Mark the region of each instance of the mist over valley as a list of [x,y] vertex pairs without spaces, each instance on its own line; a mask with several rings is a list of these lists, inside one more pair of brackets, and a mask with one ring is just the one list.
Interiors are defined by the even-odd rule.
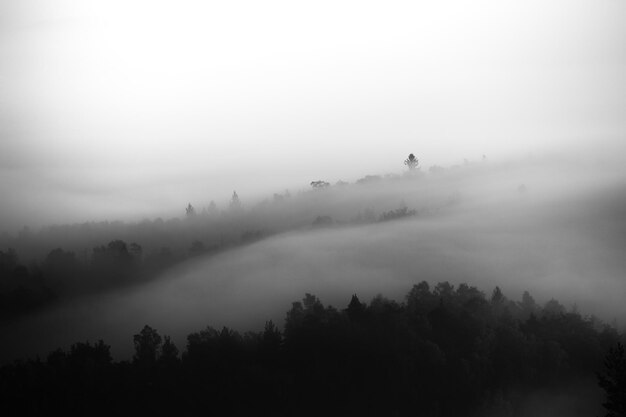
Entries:
[[10,416],[194,415],[503,417],[626,416],[626,24],[626,2],[615,0],[388,1],[292,2],[280,0],[219,2],[8,0],[0,2],[0,414]]
[[[565,307],[624,326],[620,319],[626,315],[623,299],[626,294],[624,244],[626,237],[624,223],[626,183],[614,165],[585,170],[567,160],[563,162],[523,160],[505,163],[483,162],[452,168],[384,177],[370,176],[353,184],[338,184],[273,198],[245,208],[229,208],[220,214],[187,216],[171,224],[167,241],[175,244],[170,250],[180,261],[146,281],[130,279],[111,288],[72,295],[71,283],[54,303],[5,325],[7,333],[16,335],[3,344],[4,360],[25,354],[34,355],[80,340],[102,338],[113,343],[115,357],[128,358],[133,350],[127,336],[145,323],[156,323],[180,345],[188,332],[206,325],[226,326],[242,331],[261,328],[267,319],[281,324],[286,306],[308,292],[330,304],[341,308],[355,291],[365,301],[379,294],[401,301],[405,293],[417,282],[471,284],[488,293],[498,285],[510,299],[517,300],[527,290],[542,304],[556,297]],[[113,230],[121,230],[123,238],[143,246],[144,259],[159,255],[162,242],[140,240],[145,228],[167,227],[146,222],[138,224],[75,227],[45,229],[39,232],[43,241],[52,240],[60,247],[81,252],[85,230],[92,230],[104,245]],[[10,242],[20,255],[32,243],[24,237]],[[204,252],[231,232],[236,236],[222,248]],[[185,258],[195,242],[200,242],[202,249],[191,258]],[[386,221],[385,213],[399,216]]]

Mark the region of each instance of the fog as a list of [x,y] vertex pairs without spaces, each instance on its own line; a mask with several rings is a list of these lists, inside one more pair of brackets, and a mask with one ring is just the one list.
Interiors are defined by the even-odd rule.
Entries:
[[2,2],[0,17],[0,195],[0,229],[13,232],[26,225],[169,216],[188,200],[205,206],[211,200],[226,202],[234,189],[251,200],[272,192],[300,187],[317,178],[352,181],[367,173],[397,172],[403,155],[415,151],[424,165],[450,165],[480,159],[484,154],[493,159],[576,147],[608,139],[623,142],[626,105],[624,3],[619,1],[511,1],[393,2],[320,2],[307,6],[278,1],[262,2],[240,1],[223,4],[186,1],[173,8],[170,2],[146,1],[117,2],[20,0]]
[[[511,415],[498,407],[516,403],[518,415],[596,414],[601,395],[591,370],[609,344],[624,338],[626,310],[626,30],[626,2],[609,0],[556,1],[319,1],[309,4],[281,1],[182,2],[142,1],[11,0],[0,3],[0,387],[12,359],[41,357],[79,341],[104,339],[116,361],[133,358],[133,337],[147,324],[170,336],[183,353],[190,333],[209,327],[261,332],[269,319],[281,328],[292,303],[311,293],[340,310],[337,316],[354,334],[343,347],[360,340],[360,322],[343,310],[356,294],[366,304],[379,294],[399,302],[407,315],[394,320],[422,320],[442,332],[400,327],[397,336],[424,338],[409,354],[394,350],[405,366],[418,351],[428,375],[440,377],[428,361],[452,354],[445,372],[494,380],[482,385],[481,407],[494,407],[490,415]],[[488,304],[491,313],[478,312],[460,295],[453,306],[465,312],[448,323],[437,306],[416,297],[410,309],[407,293],[419,282],[474,285],[487,296],[471,298]],[[489,298],[495,286],[514,302],[527,290],[541,306],[556,298],[571,314],[550,317],[547,334],[533,327],[535,307],[509,321],[501,305]],[[307,351],[283,347],[299,338],[284,332],[274,347],[280,361],[265,363],[267,374],[281,388],[283,359]],[[499,382],[488,366],[526,359],[548,365],[537,381],[510,368]],[[445,337],[474,313],[478,324],[467,332],[477,339],[465,359]],[[526,379],[528,399],[516,401],[517,392],[496,392],[518,377]],[[193,361],[179,360],[175,352],[170,375],[185,375]],[[137,360],[119,366],[116,378],[144,365]],[[576,334],[560,346],[550,338],[565,330]],[[372,310],[368,330],[376,337],[376,322],[385,314]],[[516,360],[515,341],[523,340],[524,357]],[[561,371],[582,372],[568,384]],[[561,355],[586,359],[570,367]],[[143,370],[135,387],[151,386]],[[412,311],[421,302],[431,311]],[[441,387],[455,388],[454,377]]]
[[[274,235],[260,241],[185,262],[149,282],[93,295],[79,296],[5,325],[1,356],[5,359],[43,353],[78,340],[102,338],[112,344],[115,357],[128,358],[132,350],[131,336],[147,323],[172,336],[178,346],[185,346],[185,335],[207,326],[227,326],[243,331],[261,329],[268,319],[282,324],[286,310],[306,293],[313,293],[327,303],[343,309],[354,292],[364,301],[378,294],[401,301],[412,285],[424,280],[434,284],[445,281],[455,285],[466,282],[489,294],[496,285],[512,300],[520,300],[523,292],[528,291],[542,304],[554,297],[568,308],[623,326],[626,308],[623,303],[626,292],[624,248],[626,244],[626,183],[621,165],[590,157],[586,163],[577,158],[525,159],[501,164],[485,162],[452,168],[436,173],[391,177],[358,184],[335,186],[294,196],[290,200],[263,207],[262,211],[281,213],[282,222],[294,220],[283,215],[304,216],[309,225]],[[403,206],[417,209],[417,215],[386,222],[366,223],[356,220],[364,210],[380,213]],[[330,216],[335,224],[323,228],[309,226],[317,216]]]

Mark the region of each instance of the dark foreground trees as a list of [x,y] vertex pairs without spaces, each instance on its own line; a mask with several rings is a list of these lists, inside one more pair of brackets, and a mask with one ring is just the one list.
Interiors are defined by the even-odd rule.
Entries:
[[[234,329],[209,327],[189,335],[182,356],[170,338],[147,326],[134,336],[135,354],[132,362],[112,362],[107,344],[75,343],[68,352],[57,350],[46,358],[19,362],[0,368],[0,405],[4,415],[288,415],[332,415],[511,416],[520,414],[526,400],[536,392],[553,392],[563,403],[563,390],[575,381],[589,381],[603,365],[603,355],[621,339],[615,330],[574,313],[554,311],[552,302],[542,309],[527,293],[521,303],[510,300],[498,288],[489,299],[475,287],[463,284],[456,288],[446,281],[432,287],[426,281],[414,286],[401,304],[378,295],[367,305],[354,294],[344,310],[325,305],[311,293],[290,307],[282,330],[269,321],[262,332],[237,333]],[[599,383],[611,394],[619,386],[624,357],[623,348],[612,349]],[[591,405],[592,412],[599,413],[601,400],[593,387],[576,393],[577,399]],[[619,404],[619,397],[610,395],[607,404]],[[617,415],[620,408],[608,408]]]
[[605,391],[606,395],[606,401],[603,405],[607,412],[606,417],[626,417],[626,356],[624,346],[619,342],[615,348],[611,348],[605,359],[605,368],[604,372],[598,374],[599,384]]

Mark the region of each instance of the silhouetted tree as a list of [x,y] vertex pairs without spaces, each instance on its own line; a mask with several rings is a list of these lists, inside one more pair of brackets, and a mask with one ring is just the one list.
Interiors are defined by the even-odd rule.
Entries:
[[565,307],[556,300],[553,298],[546,302],[546,303],[543,309],[543,313],[547,315],[556,316],[558,316],[565,313]]
[[178,357],[179,353],[178,349],[172,341],[170,337],[166,335],[162,338],[164,339],[161,349],[161,353],[158,360],[162,363],[171,364],[178,362],[179,358]]
[[121,240],[114,240],[107,245],[106,252],[111,258],[119,260],[121,262],[128,262],[130,259],[130,255],[127,246],[125,242]]
[[150,365],[155,363],[160,354],[162,339],[156,330],[147,325],[146,324],[139,334],[134,335],[133,338],[135,349],[135,354],[133,358],[135,362]]
[[463,305],[463,306],[467,307],[467,303],[473,302],[478,299],[483,301],[485,297],[484,293],[479,290],[474,286],[470,286],[465,283],[460,283],[456,291],[456,296],[458,299],[459,304]]
[[418,284],[414,285],[407,295],[406,298],[406,303],[410,312],[418,312],[422,314],[434,308],[438,302],[437,297],[431,294],[429,282],[423,281]]
[[366,305],[360,302],[360,301],[356,294],[353,294],[350,303],[345,311],[350,319],[354,320],[358,320],[362,318],[364,313],[366,310]]
[[529,293],[528,291],[524,291],[520,305],[519,303],[524,318],[528,318],[532,314],[536,314],[539,308],[534,299]]
[[322,189],[330,186],[330,183],[322,180],[318,180],[316,181],[312,181],[310,184],[312,188],[317,189]]
[[70,364],[76,368],[83,368],[95,365],[102,367],[111,363],[112,359],[110,352],[110,346],[105,344],[102,339],[92,345],[88,342],[82,343],[76,343],[71,346],[68,358]]
[[230,209],[236,211],[241,209],[241,202],[239,197],[235,190],[232,195],[231,200],[229,206]]
[[187,207],[186,208],[186,214],[187,218],[191,218],[195,217],[196,213],[195,208],[189,203]]
[[404,162],[404,166],[405,164],[411,171],[418,167],[419,162],[418,160],[412,152]]
[[505,303],[506,299],[501,290],[497,285],[492,292],[491,301],[494,304],[500,304]]
[[[561,389],[577,381],[587,381],[603,360],[602,345],[611,347],[597,381],[607,394],[605,405],[609,417],[624,416],[625,354],[617,333],[575,313],[535,316],[520,320],[521,314],[504,319],[511,305],[529,304],[530,294],[519,304],[505,299],[500,290],[490,303],[481,291],[464,283],[455,288],[447,281],[431,286],[425,281],[414,286],[401,304],[377,294],[367,306],[354,294],[345,309],[339,310],[324,305],[315,295],[307,294],[288,311],[283,333],[269,320],[262,332],[248,332],[244,336],[224,326],[220,331],[210,327],[188,336],[181,360],[171,339],[146,325],[133,339],[136,351],[133,362],[112,362],[107,344],[76,343],[67,353],[59,349],[48,354],[46,362],[38,359],[14,362],[0,367],[0,408],[4,415],[119,415],[133,414],[168,415],[202,415],[209,409],[216,415],[319,415],[325,411],[345,415],[418,415],[439,416],[526,415],[526,401],[537,389],[545,399],[552,393],[563,399]],[[588,401],[598,402],[592,392]]]
[[382,222],[392,220],[400,219],[406,217],[414,216],[417,214],[416,210],[410,210],[406,207],[401,207],[401,208],[382,213],[379,217],[379,221]]
[[101,246],[93,249],[92,262],[92,273],[99,278],[104,280],[104,283],[109,284],[116,282],[124,282],[129,278],[133,261],[133,257],[129,252],[126,243],[121,240],[115,240],[110,242],[107,246]]
[[282,340],[282,334],[278,328],[271,319],[265,323],[264,330],[262,336],[262,346],[266,349],[277,351],[280,347]]
[[143,248],[138,244],[134,242],[130,244],[129,248],[129,252],[133,258],[134,262],[141,262],[143,255]]
[[447,281],[438,283],[435,287],[433,293],[433,294],[446,302],[451,301],[453,296],[455,295],[454,290],[454,286]]
[[605,390],[606,398],[606,402],[602,404],[607,411],[606,417],[626,417],[626,357],[624,347],[620,342],[615,348],[611,348],[605,358],[604,364],[605,368],[604,373],[598,373],[598,383]]

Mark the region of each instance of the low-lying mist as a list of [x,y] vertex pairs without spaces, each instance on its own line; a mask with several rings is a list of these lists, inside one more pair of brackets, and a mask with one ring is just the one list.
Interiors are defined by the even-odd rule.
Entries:
[[[421,281],[471,284],[486,292],[499,285],[506,297],[518,301],[526,290],[541,304],[555,297],[568,309],[578,309],[583,315],[593,314],[608,322],[625,316],[626,272],[626,184],[615,170],[582,171],[571,165],[557,169],[542,163],[526,166],[490,166],[486,164],[411,177],[372,178],[360,184],[329,187],[292,197],[286,206],[263,205],[267,217],[275,210],[274,224],[280,224],[280,216],[291,212],[288,222],[305,213],[311,223],[321,215],[331,220],[285,232],[228,251],[193,259],[172,269],[149,283],[72,299],[4,325],[0,356],[4,360],[44,353],[77,341],[103,339],[112,345],[113,356],[128,359],[132,351],[132,335],[148,324],[171,336],[179,347],[185,347],[185,335],[207,326],[228,326],[241,331],[261,329],[267,319],[282,324],[286,310],[306,293],[316,294],[324,303],[344,309],[355,292],[364,302],[379,294],[401,301],[412,285]],[[415,209],[417,214],[390,221],[358,222],[368,210],[380,213],[395,207]]]

